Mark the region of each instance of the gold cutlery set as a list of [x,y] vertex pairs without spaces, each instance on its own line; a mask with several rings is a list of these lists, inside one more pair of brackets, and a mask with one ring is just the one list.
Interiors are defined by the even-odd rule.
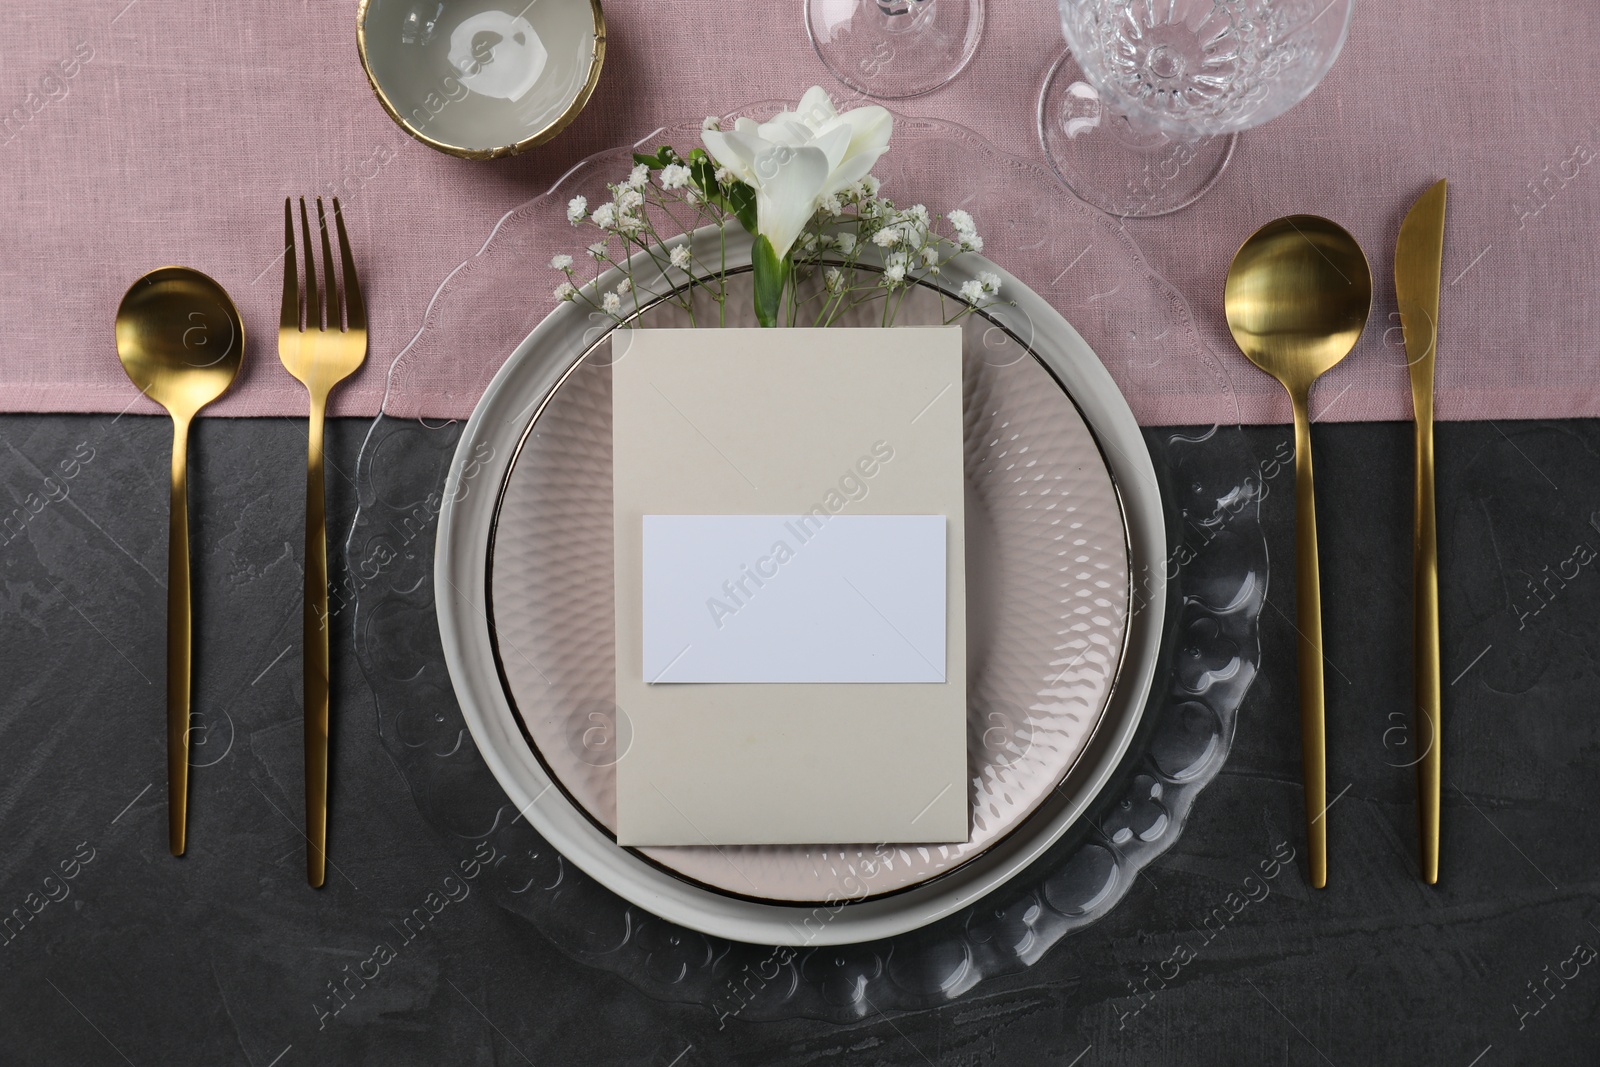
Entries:
[[[1293,407],[1296,449],[1296,569],[1299,695],[1310,882],[1320,889],[1327,882],[1327,791],[1323,651],[1309,404],[1312,384],[1350,353],[1364,330],[1372,298],[1372,276],[1364,253],[1346,229],[1318,216],[1296,215],[1272,221],[1254,233],[1237,252],[1227,275],[1224,303],[1229,330],[1246,358],[1284,385]],[[307,874],[310,886],[322,886],[326,871],[329,728],[329,643],[323,428],[330,391],[362,366],[367,350],[366,312],[339,201],[333,198],[331,223],[340,249],[337,268],[325,206],[318,197],[314,231],[305,199],[285,202],[284,284],[279,329],[279,360],[309,393],[303,636]],[[174,424],[169,551],[167,698],[170,849],[176,857],[186,848],[192,628],[189,574],[186,463],[188,428],[200,410],[228,389],[242,364],[244,333],[237,311],[222,287],[196,270],[166,266],[136,281],[116,313],[116,339],[121,362],[133,383],[170,413]],[[1446,186],[1442,179],[1417,200],[1402,224],[1395,256],[1395,282],[1415,406],[1415,689],[1419,834],[1422,878],[1430,884],[1438,880],[1441,761],[1441,713],[1433,459],[1433,385]]]
[[[326,864],[329,715],[329,638],[323,432],[327,401],[332,389],[360,368],[368,349],[365,308],[339,200],[332,199],[332,223],[340,250],[337,270],[324,200],[316,198],[316,242],[305,198],[299,199],[298,241],[293,200],[285,200],[284,285],[279,330],[279,360],[309,393],[304,619],[303,626],[307,878],[313,888],[324,884]],[[185,267],[164,267],[136,280],[119,307],[116,319],[116,345],[126,373],[140,390],[168,410],[174,424],[169,543],[167,661],[169,845],[174,857],[186,850],[187,824],[192,637],[186,464],[188,429],[199,410],[226,392],[243,364],[244,334],[238,312],[222,287],[205,275]],[[320,286],[316,262],[319,242],[322,261]]]
[[[1363,332],[1371,306],[1372,280],[1366,257],[1353,237],[1339,225],[1317,216],[1295,215],[1269,222],[1250,237],[1236,254],[1227,276],[1223,305],[1230,330],[1243,355],[1286,387],[1293,407],[1296,448],[1296,612],[1304,790],[1311,885],[1322,888],[1327,882],[1326,755],[1322,633],[1308,396],[1314,382],[1348,355]],[[1395,256],[1395,289],[1401,317],[1415,412],[1414,656],[1420,870],[1424,881],[1433,885],[1438,879],[1442,760],[1438,580],[1434,495],[1433,392],[1447,182],[1439,180],[1414,204],[1401,225]]]

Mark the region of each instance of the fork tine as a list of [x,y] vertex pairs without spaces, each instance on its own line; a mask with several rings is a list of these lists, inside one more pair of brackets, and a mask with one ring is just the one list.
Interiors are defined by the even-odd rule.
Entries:
[[317,284],[315,264],[315,246],[311,239],[305,200],[302,196],[299,201],[302,234],[304,241],[304,251],[306,275],[307,282],[304,301],[306,330],[322,330],[321,301]]
[[285,222],[284,279],[280,321],[280,327],[284,329],[301,329],[301,323],[296,256],[296,249],[291,198],[285,198]]
[[318,196],[316,199],[324,267],[323,275],[327,314],[326,329],[339,331],[343,329],[340,300],[330,243],[330,235],[322,197]]
[[340,247],[343,272],[343,288],[347,329],[352,330],[365,330],[367,325],[361,291],[339,200],[334,196],[333,201],[334,214]]

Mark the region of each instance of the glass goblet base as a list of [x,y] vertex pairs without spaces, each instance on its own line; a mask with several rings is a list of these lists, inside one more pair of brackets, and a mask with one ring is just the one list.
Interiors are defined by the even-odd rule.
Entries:
[[867,97],[897,99],[922,95],[944,86],[966,68],[974,53],[982,33],[984,18],[983,0],[806,0],[807,33],[820,59],[841,82]]
[[1232,134],[1190,141],[1177,140],[1163,134],[1143,132],[1104,105],[1069,51],[1054,64],[1041,90],[1038,108],[1039,137],[1047,158],[1058,177],[1077,198],[1112,215],[1124,217],[1154,217],[1178,211],[1204,195],[1218,179],[1230,159],[1237,136]]

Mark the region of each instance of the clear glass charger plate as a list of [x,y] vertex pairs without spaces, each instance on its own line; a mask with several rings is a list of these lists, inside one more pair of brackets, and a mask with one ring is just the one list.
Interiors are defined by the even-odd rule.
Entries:
[[[348,543],[359,661],[377,697],[381,734],[428,819],[470,856],[492,857],[481,876],[493,894],[575,958],[619,973],[653,996],[704,1003],[722,1014],[761,1018],[795,1015],[850,1018],[874,1008],[913,1008],[963,993],[986,977],[1030,966],[1066,933],[1104,915],[1127,891],[1139,869],[1174,842],[1193,799],[1225,759],[1239,702],[1255,671],[1256,623],[1265,593],[1266,551],[1254,516],[1263,474],[1237,428],[1147,433],[1169,525],[1167,622],[1152,695],[1137,733],[1111,781],[1065,835],[1017,876],[981,901],[922,929],[883,941],[841,947],[766,949],[696,934],[626,903],[597,884],[534,832],[490,774],[465,731],[438,642],[432,576],[433,529],[459,433],[455,427],[387,414],[373,424],[360,461],[361,508]],[[969,203],[984,220],[985,201],[948,188],[916,188],[917,174],[1005,174],[1006,228],[989,246],[1003,258],[1007,244],[1052,233],[1069,248],[1094,249],[1105,268],[1096,278],[1129,299],[1097,310],[1096,323],[1113,334],[1194,337],[1187,306],[1147,270],[1123,233],[1060,195],[1046,171],[1003,156],[967,130],[921,120],[901,120],[887,183],[900,202]],[[503,219],[482,251],[440,289],[421,332],[391,370],[389,410],[404,415],[419,358],[463,342],[484,320],[473,309],[496,297],[537,304],[527,296],[529,266],[549,256],[541,221],[560,214],[567,198],[625,170],[631,146],[585,160],[548,193]],[[1032,218],[1018,219],[1013,204],[1027,204]]]

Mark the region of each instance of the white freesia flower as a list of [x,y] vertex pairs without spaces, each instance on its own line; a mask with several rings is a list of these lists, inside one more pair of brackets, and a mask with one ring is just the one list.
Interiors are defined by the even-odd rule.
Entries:
[[551,258],[551,267],[555,269],[564,271],[570,268],[573,264],[573,260],[572,256],[565,254],[558,254]]
[[566,215],[570,223],[575,224],[585,216],[587,205],[586,197],[580,195],[572,198],[569,202]]
[[701,135],[705,146],[717,163],[757,191],[757,231],[768,238],[780,259],[787,254],[824,197],[832,196],[860,181],[868,190],[877,187],[869,172],[887,147],[894,120],[883,107],[870,106],[839,113],[822,87],[808,89],[794,111],[785,111],[763,124],[748,118],[738,118],[732,131],[708,130]]

